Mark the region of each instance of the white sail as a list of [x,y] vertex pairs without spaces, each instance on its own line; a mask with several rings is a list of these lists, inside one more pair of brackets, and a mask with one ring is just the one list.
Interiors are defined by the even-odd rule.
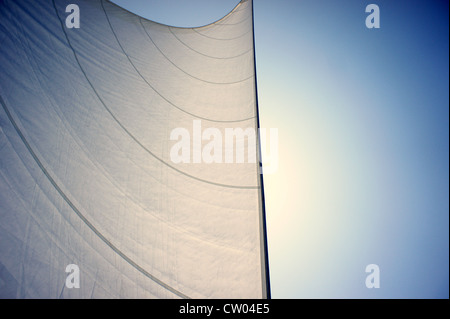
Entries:
[[[76,18],[68,6],[71,0],[5,0],[0,3],[0,178],[0,298],[264,298],[268,296],[262,195],[258,161],[250,161],[252,152],[258,152],[257,141],[238,134],[230,139],[238,148],[226,143],[226,133],[258,128],[255,79],[252,1],[243,0],[221,20],[200,28],[180,28],[163,25],[139,17],[105,0],[78,0],[80,28],[72,27]],[[189,132],[189,162],[174,161],[171,151],[178,140],[171,139],[171,132]],[[215,150],[215,162],[209,164],[199,152],[210,154],[204,148],[214,136],[224,138]],[[246,160],[241,164],[235,158],[242,151]],[[80,272],[70,272],[67,265],[76,265]],[[226,162],[225,154],[229,151],[234,160]],[[79,287],[73,286],[75,276],[79,279]],[[206,132],[221,133],[208,137]]]

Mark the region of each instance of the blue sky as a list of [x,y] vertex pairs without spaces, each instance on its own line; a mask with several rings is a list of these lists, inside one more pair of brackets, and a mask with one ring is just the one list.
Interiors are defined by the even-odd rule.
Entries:
[[[326,0],[254,0],[258,88],[261,126],[266,128],[277,127],[279,132],[279,169],[277,173],[265,176],[266,201],[272,294],[272,298],[449,298],[449,34],[448,1]],[[175,26],[190,27],[208,24],[224,16],[237,4],[238,0],[113,0],[118,4],[148,19]],[[381,29],[367,29],[365,7],[372,2],[380,7]],[[368,289],[365,285],[365,266],[376,263],[380,269],[380,288]]]

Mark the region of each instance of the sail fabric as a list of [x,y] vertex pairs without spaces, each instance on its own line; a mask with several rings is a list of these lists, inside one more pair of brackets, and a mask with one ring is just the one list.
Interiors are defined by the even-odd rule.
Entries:
[[[227,132],[257,128],[252,1],[243,0],[225,17],[211,24],[196,28],[178,28],[146,20],[106,0],[78,0],[80,28],[69,28],[67,20],[72,11],[65,12],[72,0],[4,0],[0,4],[0,211],[0,298],[267,298],[264,241],[263,208],[259,161],[249,160],[259,151],[256,143],[249,137],[238,134],[230,139],[234,144],[225,143]],[[182,139],[172,132],[189,132],[188,162],[174,161],[174,145]],[[216,137],[213,163],[204,160],[205,146]],[[69,271],[67,265],[77,265],[79,273]],[[245,162],[236,160],[238,152],[245,154]],[[76,274],[80,280],[78,287],[72,285]],[[225,161],[225,154],[232,154],[234,161]]]

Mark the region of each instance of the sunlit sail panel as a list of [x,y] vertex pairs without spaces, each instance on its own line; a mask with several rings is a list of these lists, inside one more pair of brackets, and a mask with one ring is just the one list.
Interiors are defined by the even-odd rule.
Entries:
[[[259,161],[227,162],[225,154],[231,149],[226,142],[226,132],[258,128],[255,83],[252,1],[242,1],[225,17],[209,25],[197,28],[177,28],[146,20],[104,0],[83,0],[75,2],[79,8],[80,26],[71,28],[68,6],[73,2],[64,0],[6,1],[0,3],[0,103],[0,298],[267,298],[263,214]],[[221,136],[221,160],[207,164],[198,153],[207,142],[197,135],[213,127]],[[170,154],[176,141],[170,135],[178,128],[189,132],[189,162],[177,163]],[[257,140],[246,138],[246,143],[236,143],[243,136],[235,136],[232,152],[258,153]],[[79,288],[66,283],[74,273],[65,270],[69,264],[79,267]]]

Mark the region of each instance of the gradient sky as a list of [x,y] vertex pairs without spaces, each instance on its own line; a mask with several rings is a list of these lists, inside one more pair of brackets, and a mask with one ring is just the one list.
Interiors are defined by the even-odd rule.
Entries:
[[[279,132],[279,170],[274,174],[264,176],[267,212],[270,272],[273,298],[449,298],[449,3],[445,0],[424,1],[298,0],[255,0],[255,28],[259,101],[261,126],[266,128],[277,127]],[[148,19],[175,26],[189,27],[204,25],[219,19],[233,9],[239,0],[113,0],[117,4]],[[369,29],[365,27],[366,6],[373,3],[380,7],[381,29]],[[376,263],[380,268],[380,289],[367,289],[365,266]]]

